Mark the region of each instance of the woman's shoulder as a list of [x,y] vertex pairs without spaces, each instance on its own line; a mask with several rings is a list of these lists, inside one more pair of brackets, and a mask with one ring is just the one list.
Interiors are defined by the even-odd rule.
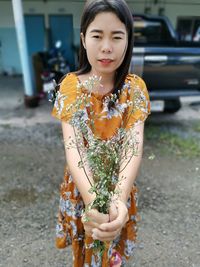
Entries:
[[128,80],[130,82],[135,84],[136,85],[140,85],[143,84],[141,85],[145,84],[144,80],[139,76],[135,74],[131,73],[130,73],[126,76],[126,80]]
[[148,98],[148,92],[145,81],[139,76],[135,74],[128,74],[126,78],[126,82],[127,80],[128,82],[129,83],[131,87],[131,91],[135,91],[133,92],[140,90],[138,91],[143,92]]
[[146,85],[143,79],[137,75],[133,74],[128,74],[127,79],[129,84],[128,88],[129,88],[128,92],[129,92],[130,103],[129,108],[130,115],[128,125],[127,127],[129,128],[133,126],[136,123],[144,122],[150,113],[150,102],[149,95],[147,90]]
[[73,87],[75,85],[76,87],[77,83],[77,77],[75,73],[74,72],[70,72],[63,76],[60,82],[60,87],[64,87],[62,86],[67,87],[65,86],[69,87]]
[[61,120],[63,120],[67,121],[71,117],[71,113],[69,110],[70,106],[74,103],[75,103],[77,96],[77,78],[75,73],[68,73],[62,78],[59,85],[59,89],[57,92],[53,110],[52,113],[53,116]]
[[59,84],[59,88],[57,94],[58,97],[61,98],[69,98],[74,99],[77,95],[77,84],[78,82],[76,74],[72,72],[68,73],[67,73],[61,80]]

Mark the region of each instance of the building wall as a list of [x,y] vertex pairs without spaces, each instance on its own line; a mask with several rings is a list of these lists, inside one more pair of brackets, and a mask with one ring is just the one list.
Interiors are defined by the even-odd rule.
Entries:
[[[166,15],[169,16],[170,19],[174,26],[175,27],[176,27],[177,17],[182,16],[200,16],[200,0],[192,1],[194,0],[189,1],[183,0],[181,0],[182,4],[166,4],[166,8],[165,6],[166,11]],[[175,1],[173,2],[177,2],[179,1]]]
[[5,71],[9,73],[21,73],[21,67],[17,43],[16,34],[14,26],[14,21],[12,13],[12,7],[10,2],[5,1],[0,3],[0,72]]
[[[21,67],[19,55],[16,35],[13,15],[12,6],[11,2],[5,1],[1,1],[0,4],[0,73],[5,72],[16,74],[21,73]],[[74,38],[74,43],[75,45],[79,43],[79,26],[81,14],[83,7],[84,3],[71,1],[66,2],[62,1],[60,3],[55,1],[56,2],[48,2],[44,3],[42,0],[41,2],[35,1],[31,1],[27,2],[23,2],[24,14],[45,14],[45,24],[48,29],[48,14],[73,14]]]
[[75,44],[80,41],[79,40],[79,27],[81,14],[84,4],[84,2],[67,1],[55,2],[52,1],[48,2],[38,2],[31,1],[27,2],[24,2],[24,13],[27,14],[44,14],[45,16],[46,27],[48,28],[48,15],[53,14],[72,14],[73,16],[74,36],[74,40]]
[[[12,7],[11,1],[0,1],[0,72],[5,71],[12,73],[21,73],[21,67],[18,50],[13,16]],[[146,8],[150,8],[150,14],[159,14],[159,8],[164,8],[164,14],[169,17],[175,28],[176,22],[178,16],[199,16],[200,4],[200,0],[190,0],[192,1],[184,0],[158,0],[156,5],[154,0],[131,0],[127,2],[134,13],[143,13]],[[23,4],[25,14],[45,14],[45,19],[46,27],[48,27],[48,14],[73,14],[74,38],[74,44],[79,44],[79,26],[81,14],[84,2],[68,1],[40,1],[24,1]]]

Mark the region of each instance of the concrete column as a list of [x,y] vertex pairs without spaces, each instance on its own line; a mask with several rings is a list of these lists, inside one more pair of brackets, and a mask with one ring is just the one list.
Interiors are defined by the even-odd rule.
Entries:
[[32,101],[35,101],[34,96],[34,87],[32,82],[31,71],[31,67],[29,61],[28,51],[26,39],[25,27],[24,22],[23,11],[22,0],[12,0],[13,11],[16,30],[18,43],[19,51],[22,67],[23,76],[25,91],[24,93],[25,97],[25,104],[28,106],[35,106],[35,104],[32,105]]

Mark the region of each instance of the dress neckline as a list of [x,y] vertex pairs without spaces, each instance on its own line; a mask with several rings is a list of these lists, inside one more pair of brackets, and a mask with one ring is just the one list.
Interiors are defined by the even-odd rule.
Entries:
[[[104,94],[103,94],[96,92],[91,92],[91,95],[98,99],[99,100],[101,100],[106,97],[112,94],[114,92],[112,91]],[[77,82],[82,83],[82,82],[76,73],[73,73],[77,81]],[[82,91],[85,93],[90,93],[83,85],[82,87]]]

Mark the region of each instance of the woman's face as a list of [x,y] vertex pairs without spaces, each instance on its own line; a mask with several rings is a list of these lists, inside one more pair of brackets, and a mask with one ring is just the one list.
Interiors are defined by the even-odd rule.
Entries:
[[101,76],[109,74],[114,74],[116,70],[121,64],[123,60],[126,53],[128,42],[128,36],[127,31],[125,26],[114,13],[110,12],[103,12],[98,14],[88,27],[84,38],[83,34],[82,37],[83,44],[86,50],[87,56],[92,69],[92,72],[97,75]]

